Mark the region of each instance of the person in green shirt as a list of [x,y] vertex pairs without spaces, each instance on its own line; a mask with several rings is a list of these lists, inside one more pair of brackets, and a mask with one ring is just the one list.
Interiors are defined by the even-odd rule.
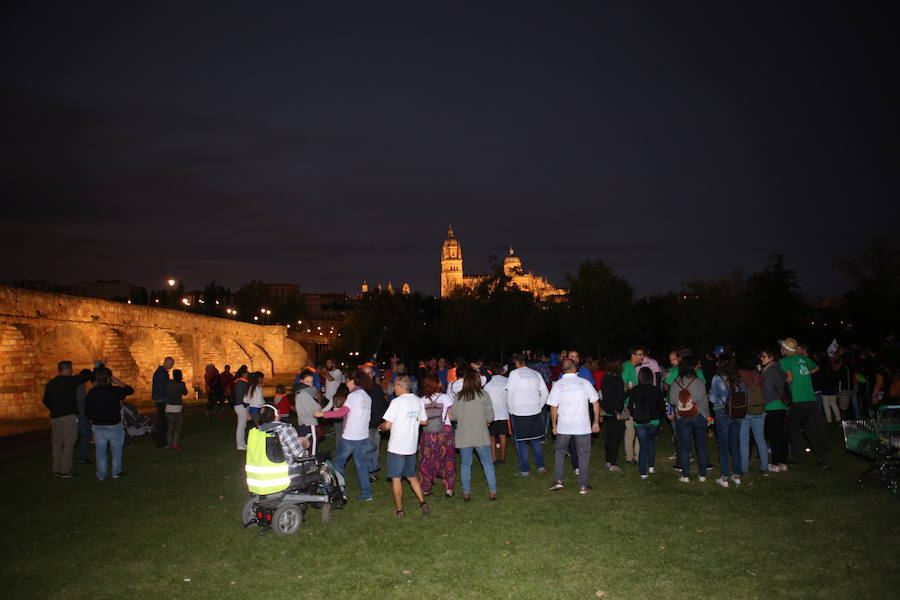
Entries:
[[[625,386],[626,393],[630,390],[634,388],[639,384],[638,380],[637,369],[643,361],[645,356],[645,349],[640,346],[633,346],[629,351],[629,359],[623,362],[621,376]],[[625,444],[626,462],[632,464],[637,464],[640,449],[639,442],[634,427],[634,420],[630,418],[625,421]]]
[[[667,371],[664,382],[666,390],[679,375],[680,353],[682,351],[671,351],[669,357],[671,366]],[[696,370],[697,375],[704,383],[708,382],[702,369],[698,367]]]
[[794,463],[800,463],[805,448],[804,435],[808,439],[818,465],[823,468],[828,468],[825,452],[824,427],[824,417],[817,404],[810,375],[818,371],[818,366],[810,359],[800,353],[800,346],[794,338],[787,338],[779,341],[782,357],[778,363],[785,375],[785,379],[790,387],[792,402],[788,410],[788,427],[791,443],[790,457]]

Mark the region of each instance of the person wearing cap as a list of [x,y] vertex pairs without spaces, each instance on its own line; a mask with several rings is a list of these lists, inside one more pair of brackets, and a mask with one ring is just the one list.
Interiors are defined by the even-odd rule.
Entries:
[[782,357],[779,361],[779,366],[785,374],[785,380],[789,384],[792,400],[788,410],[788,428],[791,444],[790,455],[793,462],[800,463],[802,456],[802,452],[806,447],[804,440],[804,433],[808,439],[818,465],[823,468],[827,468],[824,444],[824,420],[822,412],[818,408],[817,401],[812,384],[811,375],[820,369],[810,358],[800,354],[800,346],[794,338],[787,338],[779,341]]

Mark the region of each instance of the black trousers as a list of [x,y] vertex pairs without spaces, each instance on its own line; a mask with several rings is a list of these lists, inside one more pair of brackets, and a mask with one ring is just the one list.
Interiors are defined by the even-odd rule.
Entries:
[[625,433],[625,421],[620,421],[614,416],[607,416],[604,421],[606,433],[605,447],[606,461],[612,465],[617,465],[619,449],[623,442]]
[[156,447],[162,447],[167,445],[167,422],[165,410],[167,404],[163,402],[156,402],[156,411],[157,415],[156,424],[154,430]]
[[765,435],[772,450],[771,462],[776,465],[785,463],[788,459],[788,447],[789,449],[787,426],[787,410],[774,410],[766,412],[765,425]]
[[824,416],[816,402],[802,402],[791,404],[788,410],[788,428],[791,445],[790,455],[795,462],[801,462],[806,446],[804,440],[804,434],[809,443],[817,462],[822,463],[826,462],[824,446],[825,439],[824,424]]

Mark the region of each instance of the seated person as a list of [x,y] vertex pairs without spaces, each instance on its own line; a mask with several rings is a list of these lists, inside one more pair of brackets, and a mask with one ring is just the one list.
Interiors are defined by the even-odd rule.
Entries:
[[259,414],[260,430],[265,433],[271,433],[278,441],[283,456],[283,460],[274,460],[275,456],[269,458],[275,462],[288,461],[291,476],[297,475],[300,471],[299,461],[310,458],[310,441],[305,437],[301,438],[294,427],[287,423],[283,423],[277,409],[270,404],[266,404],[261,409]]

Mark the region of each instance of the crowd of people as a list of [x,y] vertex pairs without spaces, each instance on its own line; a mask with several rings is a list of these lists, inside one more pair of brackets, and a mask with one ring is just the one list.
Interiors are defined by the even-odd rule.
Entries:
[[[334,467],[343,475],[349,459],[355,462],[360,501],[370,501],[381,469],[381,439],[387,438],[386,469],[399,517],[404,515],[401,479],[407,479],[424,513],[430,510],[426,500],[441,479],[444,495],[454,497],[458,474],[464,502],[471,501],[472,468],[477,456],[491,501],[498,497],[496,468],[506,463],[508,446],[515,445],[518,478],[547,473],[543,447],[553,442],[551,491],[565,489],[565,461],[571,461],[579,494],[591,493],[590,474],[593,440],[602,434],[606,470],[622,473],[621,450],[643,480],[657,473],[656,438],[669,433],[675,444],[675,468],[681,483],[706,482],[708,471],[719,469],[714,482],[724,488],[738,485],[755,467],[763,476],[789,470],[811,452],[818,467],[828,468],[826,425],[847,418],[867,418],[875,409],[899,402],[896,373],[872,352],[848,352],[834,344],[819,354],[789,337],[752,355],[741,356],[722,346],[699,356],[684,348],[669,351],[665,368],[641,346],[630,347],[623,359],[582,359],[578,350],[513,355],[508,364],[438,358],[418,362],[414,370],[395,357],[382,369],[369,362],[346,374],[331,358],[318,367],[309,362],[288,390],[280,384],[270,400],[263,393],[263,374],[242,365],[232,374],[230,366],[207,365],[204,376],[208,416],[224,418],[223,407],[230,405],[236,416],[235,447],[246,451],[248,427],[281,432],[278,439],[289,445],[288,460],[316,453],[323,435],[335,435]],[[87,454],[89,435],[94,437],[98,480],[121,477],[124,434],[120,413],[122,400],[134,392],[101,364],[75,375],[69,361],[59,363],[59,375],[47,383],[44,400],[51,417],[54,476],[72,478],[73,452],[80,436],[80,462],[92,462]],[[157,447],[179,450],[185,382],[169,356],[153,374],[151,395],[157,410],[155,430]],[[709,439],[715,440],[719,465],[710,464]],[[109,447],[113,465],[109,474],[105,448]]]
[[[496,465],[505,464],[509,439],[515,444],[518,466],[515,477],[547,473],[543,446],[553,439],[553,476],[549,490],[565,489],[565,463],[570,459],[581,495],[593,491],[589,479],[593,440],[603,431],[606,470],[621,473],[620,452],[624,444],[625,463],[635,464],[640,479],[649,479],[656,471],[656,441],[667,425],[676,447],[674,459],[679,483],[706,482],[708,471],[719,469],[715,483],[724,488],[740,485],[753,466],[762,476],[787,471],[811,452],[818,467],[828,469],[826,424],[846,418],[866,418],[872,411],[899,401],[895,374],[871,353],[852,354],[835,346],[817,356],[790,337],[772,347],[744,357],[722,346],[699,357],[686,348],[670,351],[665,369],[641,346],[630,348],[624,360],[582,360],[577,350],[544,355],[515,354],[508,365],[459,359],[449,364],[443,357],[420,362],[413,371],[395,357],[384,370],[365,362],[348,377],[330,361],[318,370],[311,365],[300,373],[295,384],[295,411],[278,409],[281,422],[296,418],[301,437],[310,444],[323,435],[322,422],[335,422],[336,446],[335,467],[343,475],[347,460],[354,459],[361,502],[371,500],[380,469],[379,448],[383,433],[388,432],[387,468],[398,515],[403,516],[400,482],[406,477],[424,512],[429,510],[426,501],[440,478],[445,496],[455,496],[457,473],[464,501],[469,501],[474,457],[478,457],[491,501],[497,498]],[[709,442],[714,438],[719,465],[710,464]]]

